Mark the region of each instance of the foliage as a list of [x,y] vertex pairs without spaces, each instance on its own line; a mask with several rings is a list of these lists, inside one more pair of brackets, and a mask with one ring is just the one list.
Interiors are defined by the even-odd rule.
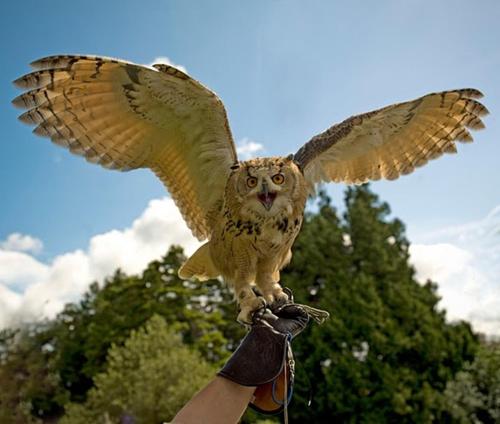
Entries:
[[217,281],[207,284],[183,281],[178,278],[177,270],[185,258],[180,247],[173,247],[162,260],[151,262],[141,276],[127,276],[119,271],[100,288],[97,284],[93,285],[78,306],[69,305],[58,318],[57,330],[59,343],[58,368],[65,386],[69,388],[72,400],[83,401],[87,391],[92,385],[92,377],[104,370],[107,351],[112,343],[121,344],[128,336],[131,330],[140,327],[154,314],[161,315],[174,329],[182,334],[184,342],[194,346],[211,362],[219,363],[229,356],[226,347],[228,341],[222,332],[225,326],[225,314],[233,314],[222,308],[224,302],[221,284]]
[[52,416],[59,415],[62,411],[58,404],[63,404],[66,400],[60,386],[59,376],[54,365],[53,347],[51,343],[51,338],[47,331],[47,323],[34,324],[19,331],[5,330],[0,333],[0,423],[37,423],[41,421],[36,417],[42,417],[45,413]]
[[[467,323],[446,324],[445,313],[436,308],[439,299],[436,293],[436,285],[430,282],[423,286],[415,282],[413,269],[408,263],[408,241],[404,238],[404,225],[397,219],[388,220],[390,208],[364,186],[348,190],[346,194],[346,209],[343,222],[339,219],[328,198],[323,194],[318,214],[309,215],[294,249],[294,259],[283,277],[284,284],[292,288],[298,301],[329,310],[332,316],[330,320],[321,326],[311,326],[306,334],[298,338],[294,343],[298,366],[296,393],[291,408],[292,422],[399,422],[431,422],[440,419],[443,412],[442,393],[447,383],[462,366],[464,361],[472,359],[475,351],[476,339]],[[311,391],[313,396],[312,405],[307,407]]]
[[[208,362],[221,365],[245,332],[234,320],[236,308],[226,287],[218,280],[201,283],[181,281],[177,276],[177,270],[185,259],[181,248],[173,246],[162,259],[151,262],[141,276],[128,276],[119,270],[101,285],[94,282],[79,303],[68,304],[55,320],[42,324],[35,324],[15,339],[23,343],[7,343],[13,339],[12,331],[5,331],[4,340],[0,339],[0,350],[4,356],[4,364],[0,366],[0,383],[6,380],[2,387],[13,388],[0,391],[0,416],[10,417],[4,422],[13,422],[13,412],[18,409],[44,419],[60,416],[67,401],[84,402],[89,389],[93,387],[93,377],[105,370],[107,353],[112,344],[122,345],[133,329],[137,329],[155,314],[162,316],[183,338],[184,342],[195,347]],[[42,369],[34,371],[38,363]],[[22,368],[22,373],[15,372]]]
[[65,417],[61,420],[61,424],[118,423],[126,415],[134,418],[135,422],[144,423],[159,423],[171,420],[178,410],[189,400],[193,393],[207,383],[214,373],[214,369],[202,359],[200,354],[184,345],[180,336],[167,326],[164,319],[155,314],[140,330],[133,331],[123,346],[113,345],[109,351],[106,371],[95,376],[94,381],[95,387],[91,389],[87,401],[83,404],[69,404]]
[[448,382],[445,393],[449,413],[457,423],[463,424],[470,423],[481,423],[492,424],[500,422],[500,344],[489,343],[482,346],[473,362],[466,365],[465,368],[456,375],[454,380]]

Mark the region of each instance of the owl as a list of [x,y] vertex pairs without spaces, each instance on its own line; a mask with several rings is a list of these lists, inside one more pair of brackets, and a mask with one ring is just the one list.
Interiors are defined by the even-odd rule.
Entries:
[[150,168],[166,186],[191,231],[203,244],[178,271],[181,278],[209,279],[221,276],[233,288],[239,307],[238,321],[251,323],[253,313],[264,305],[288,300],[280,284],[280,271],[291,259],[291,248],[301,228],[306,199],[320,182],[340,182],[358,184],[382,178],[393,180],[443,154],[456,152],[456,142],[472,142],[470,130],[484,128],[481,118],[489,112],[477,99],[483,96],[477,89],[463,89],[439,92],[351,117],[315,136],[292,155],[239,161],[223,104],[216,94],[180,70],[162,63],[148,67],[107,57],[66,55],[46,57],[32,63],[33,71],[15,81],[16,85],[26,91],[13,100],[13,104],[27,110],[19,117],[22,122],[35,125],[34,133],[46,137],[89,161],[110,169],[126,171],[138,168]]

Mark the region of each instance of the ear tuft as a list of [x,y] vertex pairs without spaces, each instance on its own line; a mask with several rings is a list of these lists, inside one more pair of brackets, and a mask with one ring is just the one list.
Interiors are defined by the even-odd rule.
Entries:
[[237,162],[229,168],[232,170],[236,170],[240,168],[240,166],[239,162]]

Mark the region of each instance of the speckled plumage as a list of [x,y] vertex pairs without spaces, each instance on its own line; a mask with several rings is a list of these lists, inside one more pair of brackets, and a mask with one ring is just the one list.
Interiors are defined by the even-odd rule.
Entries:
[[[13,104],[28,110],[19,117],[21,121],[35,125],[35,133],[46,137],[89,161],[111,169],[126,170],[148,167],[159,177],[171,194],[189,227],[198,239],[207,241],[179,270],[182,277],[212,278],[222,275],[234,288],[241,308],[240,319],[247,322],[265,298],[269,302],[285,298],[279,283],[279,272],[291,259],[291,247],[300,229],[306,197],[314,192],[315,185],[320,182],[360,183],[381,178],[394,179],[443,154],[456,152],[455,142],[472,142],[469,130],[483,128],[481,117],[489,112],[477,99],[483,95],[476,89],[462,89],[429,94],[412,101],[392,105],[346,119],[314,137],[290,157],[261,158],[239,163],[223,103],[213,92],[180,70],[164,64],[147,67],[115,59],[102,57],[65,55],[48,57],[33,62],[34,71],[16,80],[15,85],[28,91],[13,99]],[[256,297],[251,287],[254,283],[264,297]]]
[[[291,247],[300,230],[307,193],[304,179],[297,165],[291,159],[279,158],[261,158],[243,162],[229,177],[225,192],[225,200],[218,218],[214,221],[213,230],[209,242],[210,258],[218,271],[235,289],[241,307],[240,320],[247,321],[251,312],[260,302],[251,289],[251,284],[255,284],[268,303],[285,296],[279,284],[281,269],[288,264],[291,258]],[[267,210],[257,201],[252,202],[256,194],[262,191],[262,185],[264,181],[268,182],[270,190],[278,193],[271,208]],[[244,188],[246,179],[255,175],[260,180],[253,190]],[[284,175],[285,180],[281,186],[273,184],[272,175]]]

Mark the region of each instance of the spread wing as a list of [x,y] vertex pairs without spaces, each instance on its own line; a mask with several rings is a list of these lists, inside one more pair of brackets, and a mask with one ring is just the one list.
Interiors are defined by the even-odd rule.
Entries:
[[34,133],[51,138],[54,143],[66,147],[73,153],[83,156],[89,161],[111,169],[128,170],[139,168],[150,168],[167,187],[193,234],[201,240],[209,236],[209,224],[207,216],[221,202],[230,167],[238,160],[223,103],[214,93],[181,71],[167,65],[153,65],[154,69],[110,58],[87,56],[51,56],[32,62],[35,71],[14,81],[17,86],[28,91],[13,100],[14,105],[28,110],[19,117],[21,121],[36,125]]
[[391,105],[381,109],[351,117],[314,137],[294,155],[294,159],[302,169],[311,189],[317,182],[326,181],[353,183],[357,184],[382,178],[392,180],[403,174],[408,174],[418,167],[443,154],[456,152],[455,141],[468,142],[472,141],[469,129],[480,129],[485,127],[480,118],[488,113],[487,108],[474,99],[482,97],[481,93],[474,89],[463,89],[430,94],[412,101]]

